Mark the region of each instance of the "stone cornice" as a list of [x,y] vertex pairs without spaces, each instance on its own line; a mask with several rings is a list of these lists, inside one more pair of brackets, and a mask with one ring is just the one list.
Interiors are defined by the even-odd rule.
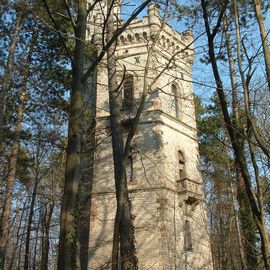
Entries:
[[[197,129],[185,123],[166,113],[161,110],[157,109],[156,110],[152,110],[144,111],[142,114],[141,121],[140,119],[139,125],[160,124],[168,127],[173,130],[174,130],[184,135],[197,142]],[[155,118],[154,120],[144,119],[142,118],[148,114],[158,114]],[[102,117],[97,117],[97,121],[108,121],[107,126],[109,125],[109,116],[100,116]],[[192,132],[194,132],[194,136],[189,136],[191,135],[185,132],[180,128],[183,127],[183,126]],[[170,124],[165,122],[161,117],[164,117],[174,122],[174,125],[170,125]]]

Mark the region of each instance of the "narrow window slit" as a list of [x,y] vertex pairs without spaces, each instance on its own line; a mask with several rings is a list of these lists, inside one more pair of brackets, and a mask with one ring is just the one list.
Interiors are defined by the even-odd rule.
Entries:
[[193,250],[192,243],[192,237],[191,233],[190,222],[187,220],[185,220],[184,229],[184,247],[185,251],[191,251]]

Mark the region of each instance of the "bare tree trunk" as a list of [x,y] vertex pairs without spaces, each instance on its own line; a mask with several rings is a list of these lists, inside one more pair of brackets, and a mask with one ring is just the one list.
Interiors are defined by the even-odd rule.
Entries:
[[38,222],[36,227],[35,230],[35,239],[34,250],[33,259],[32,270],[35,270],[36,268],[37,252],[38,248],[39,234],[40,226],[42,215],[42,209],[40,209],[39,214]]
[[[256,232],[254,230],[254,222],[252,218],[252,214],[250,208],[244,186],[243,187],[239,184],[243,182],[241,173],[236,163],[236,174],[238,185],[238,194],[242,194],[238,197],[240,204],[240,217],[242,224],[245,224],[244,228],[242,228],[244,239],[246,240],[244,246],[242,239],[240,221],[238,217],[237,208],[237,200],[235,196],[234,187],[231,181],[232,198],[232,202],[235,215],[235,221],[238,238],[238,242],[239,246],[241,262],[243,269],[247,269],[247,265],[254,267],[257,263],[254,242]],[[229,32],[228,27],[227,17],[225,15],[224,20],[224,28],[226,39],[227,52],[229,61],[230,73],[231,84],[232,92],[232,103],[233,117],[232,121],[235,127],[240,131],[238,137],[239,142],[241,143],[241,147],[244,147],[243,136],[244,133],[239,115],[238,89],[237,84],[236,73],[234,65],[234,59],[232,53],[231,37]],[[247,254],[246,256],[243,254]]]
[[84,62],[84,54],[87,18],[86,0],[82,0],[78,2],[78,12],[77,19],[74,26],[75,36],[75,47],[73,60],[72,73],[71,98],[70,106],[68,143],[66,161],[64,192],[61,211],[60,224],[59,250],[58,261],[58,270],[74,270],[80,268],[78,260],[78,234],[77,230],[78,220],[78,204],[80,176],[82,133],[82,126],[83,84],[82,85]]
[[[258,131],[254,117],[251,115],[251,111],[249,105],[248,88],[244,73],[242,67],[241,44],[241,40],[239,22],[237,6],[237,4],[236,0],[233,1],[235,12],[235,21],[236,27],[237,45],[238,65],[242,83],[243,88],[244,92],[244,96],[245,110],[246,114],[249,124],[252,129],[253,134],[259,146],[266,156],[270,159],[270,152],[268,148],[263,139]],[[250,70],[251,68],[251,63],[249,63],[250,65]]]
[[240,223],[237,210],[237,204],[236,193],[233,182],[231,180],[230,185],[232,197],[232,205],[235,218],[234,216],[234,218],[237,235],[237,240],[239,248],[240,257],[241,261],[242,269],[246,270],[247,268],[248,270],[247,265],[244,250],[242,236],[241,232]]
[[246,256],[247,266],[250,268],[255,267],[257,264],[256,243],[257,235],[257,227],[255,222],[253,216],[248,197],[246,191],[245,184],[239,168],[237,164],[236,165],[237,188],[237,199],[239,206],[239,218],[241,233],[244,240],[243,244]]
[[5,255],[9,232],[8,234],[9,228],[9,220],[11,211],[11,207],[13,196],[12,194],[16,175],[17,161],[19,148],[20,134],[22,124],[24,108],[25,98],[26,100],[27,84],[30,70],[30,66],[33,50],[34,44],[36,40],[35,33],[33,35],[27,59],[26,67],[23,78],[21,94],[20,96],[16,122],[15,126],[14,139],[12,145],[9,164],[8,168],[8,172],[6,178],[6,184],[5,199],[3,204],[3,208],[1,217],[0,228],[0,269],[4,268],[5,259]]
[[[235,126],[239,127],[239,114],[238,95],[238,91],[236,75],[234,64],[234,61],[232,53],[232,47],[230,34],[228,29],[228,25],[227,18],[225,15],[224,20],[224,28],[226,39],[227,54],[228,56],[229,62],[230,78],[231,80],[232,96],[233,122]],[[235,192],[234,185],[232,181],[230,181],[230,185],[232,198],[232,205],[235,217],[235,224],[237,233],[239,249],[240,257],[241,261],[242,269],[246,270],[247,269],[247,265],[244,248],[243,245],[241,232],[239,220],[237,210],[237,201],[235,196]],[[228,164],[229,168],[231,167]]]
[[42,246],[42,251],[41,266],[40,270],[47,270],[48,268],[48,262],[49,252],[50,242],[49,235],[51,223],[51,220],[54,208],[54,202],[53,202],[49,204],[49,211],[47,211],[47,207],[46,207],[43,218],[44,222],[43,224],[43,228],[44,232],[43,231]]
[[16,241],[13,252],[11,258],[11,262],[10,260],[9,268],[7,269],[12,270],[13,268],[13,267],[16,251],[17,251],[20,238],[20,231],[22,224],[23,219],[26,207],[27,201],[27,199],[26,199],[23,205],[23,207],[21,215],[18,226],[16,237]]
[[226,40],[227,54],[229,62],[229,68],[231,84],[232,94],[232,101],[233,117],[234,123],[238,125],[239,110],[238,99],[238,91],[236,73],[234,63],[233,53],[232,52],[232,48],[231,39],[228,27],[228,23],[227,16],[225,16],[224,19],[224,28]]
[[3,129],[5,110],[5,106],[6,96],[10,86],[10,82],[11,76],[13,70],[14,62],[14,58],[16,46],[18,39],[22,21],[22,16],[19,12],[16,19],[14,28],[14,32],[12,36],[11,41],[9,53],[5,70],[5,73],[3,77],[2,86],[0,93],[0,145],[2,144],[3,136]]
[[[25,246],[24,266],[24,270],[28,270],[29,268],[30,250],[31,234],[33,217],[34,215],[34,208],[36,200],[38,184],[39,181],[38,176],[38,168],[36,168],[36,174],[34,186],[33,191],[31,195],[31,200],[28,218],[27,227],[26,237]],[[38,166],[38,164],[35,165]]]
[[262,43],[263,48],[264,56],[266,71],[267,79],[269,90],[270,92],[270,52],[269,47],[268,36],[265,25],[262,13],[261,7],[260,0],[253,0],[254,8],[256,14],[256,18],[260,29],[260,32]]
[[[256,161],[254,150],[253,142],[251,142],[252,137],[250,135],[248,140],[252,162],[255,172],[255,177],[257,185],[258,194],[257,198],[259,211],[259,218],[260,222],[258,224],[258,228],[260,235],[262,244],[261,249],[262,247],[262,253],[264,262],[266,269],[270,269],[270,249],[269,238],[266,227],[264,207],[263,204],[263,200],[260,185],[258,167]],[[233,0],[235,15],[236,32],[237,40],[237,50],[238,66],[241,78],[243,88],[244,92],[244,98],[245,110],[247,117],[248,121],[248,132],[254,135],[261,148],[261,146],[256,135],[258,132],[251,114],[250,105],[248,82],[246,81],[244,72],[242,68],[241,42],[239,22],[238,14],[237,1]]]
[[[27,228],[27,220],[24,220],[23,233],[22,235],[21,233],[19,248],[18,257],[17,268],[18,270],[22,269],[21,264],[22,256],[25,254],[22,254],[23,246],[24,241],[25,243],[25,235],[24,231],[25,232]],[[27,205],[26,210],[28,206],[29,205]],[[26,212],[28,212],[27,210]]]
[[[121,261],[121,269],[125,270],[132,269],[138,269],[135,245],[133,220],[131,212],[131,204],[128,193],[126,174],[126,160],[124,157],[123,137],[121,125],[120,98],[118,94],[119,87],[117,81],[115,52],[116,42],[114,42],[112,46],[108,49],[107,56],[108,81],[109,93],[110,119],[111,123],[112,145],[113,150],[114,170],[116,194],[117,206],[117,211],[115,220],[112,261],[112,269],[117,269],[118,261],[120,259]],[[108,0],[107,3],[108,12],[107,29],[107,39],[111,40],[115,31],[113,15],[113,8],[114,0]],[[120,243],[120,254],[121,258],[118,257],[118,243]]]
[[255,221],[262,240],[262,252],[265,260],[265,268],[269,270],[268,257],[268,252],[267,239],[264,230],[263,223],[261,219],[261,215],[260,211],[257,206],[257,200],[251,185],[251,181],[247,165],[245,154],[239,143],[235,130],[236,127],[233,126],[228,110],[227,102],[225,96],[223,85],[220,77],[215,54],[214,43],[214,39],[220,27],[220,24],[227,6],[227,1],[223,3],[222,11],[219,16],[218,21],[213,31],[211,31],[208,19],[207,4],[206,0],[201,0],[203,11],[203,16],[208,39],[209,55],[217,87],[217,91],[219,98],[222,111],[224,119],[231,141],[235,156],[241,170],[241,172],[245,185],[246,190],[251,208],[253,215]]
[[[81,270],[87,270],[88,268],[89,257],[90,225],[91,197],[93,178],[94,153],[95,149],[96,137],[95,139],[96,133],[95,131],[96,127],[96,101],[97,79],[97,71],[96,67],[94,71],[91,75],[84,92],[84,98],[83,127],[84,128],[83,133],[81,153],[81,171],[80,194],[80,202],[79,211],[80,215],[79,226],[80,257]],[[94,51],[90,60],[91,64],[96,57],[96,53]]]

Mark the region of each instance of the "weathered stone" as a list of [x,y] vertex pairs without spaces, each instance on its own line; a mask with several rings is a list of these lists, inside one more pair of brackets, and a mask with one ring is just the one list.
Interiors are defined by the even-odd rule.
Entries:
[[[118,68],[119,84],[126,68],[126,74],[132,75],[134,80],[134,90],[133,109],[128,111],[123,110],[123,130],[128,130],[128,119],[134,117],[146,80],[148,86],[152,84],[136,134],[132,142],[133,149],[131,163],[127,167],[127,176],[135,227],[136,246],[140,270],[153,269],[157,270],[184,269],[200,270],[212,268],[211,252],[208,234],[201,174],[198,168],[198,146],[192,88],[192,65],[194,54],[192,42],[193,38],[190,30],[182,35],[174,30],[166,23],[162,23],[158,16],[158,10],[151,5],[149,9],[149,15],[140,20],[134,20],[125,32],[119,38],[116,52],[118,59]],[[94,180],[92,198],[94,208],[91,212],[90,247],[90,269],[110,269],[114,221],[116,209],[112,152],[109,128],[109,120],[108,85],[106,73],[106,66],[103,62],[98,68],[97,105],[97,151],[94,169]],[[185,250],[185,221],[189,221],[191,232],[192,250]],[[155,39],[158,39],[150,56],[149,51]],[[150,57],[150,65],[146,67],[147,57]],[[173,56],[173,64],[167,65]],[[148,75],[145,79],[145,71],[148,67]],[[181,151],[182,161],[178,159]],[[99,41],[97,30],[95,34]],[[90,31],[94,29],[90,24]],[[156,77],[164,70],[161,76]]]

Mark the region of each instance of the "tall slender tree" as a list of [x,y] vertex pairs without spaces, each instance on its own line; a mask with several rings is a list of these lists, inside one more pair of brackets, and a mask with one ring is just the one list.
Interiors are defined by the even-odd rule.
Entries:
[[9,224],[12,202],[12,196],[16,175],[17,162],[19,149],[20,140],[20,136],[22,125],[24,109],[27,92],[27,83],[29,78],[30,66],[32,58],[33,50],[36,40],[36,34],[34,33],[31,41],[27,59],[26,61],[26,65],[23,77],[22,86],[17,113],[14,136],[10,157],[7,175],[5,180],[6,184],[5,199],[3,205],[3,207],[0,224],[0,269],[4,268],[5,262],[5,255],[8,241],[9,233]]
[[6,97],[10,87],[12,73],[13,71],[15,55],[16,46],[18,41],[22,21],[25,15],[23,10],[21,10],[19,5],[19,7],[15,10],[17,10],[16,14],[16,18],[14,26],[14,30],[12,35],[11,38],[9,50],[8,57],[5,69],[5,73],[3,77],[2,78],[2,83],[1,81],[2,86],[0,92],[0,146],[2,145],[3,141],[3,131],[4,119],[6,104],[5,105],[6,99]]
[[257,21],[259,26],[261,39],[264,54],[264,58],[266,73],[267,81],[269,90],[270,92],[270,52],[268,38],[269,38],[262,13],[261,2],[258,0],[253,0],[253,3]]
[[249,202],[256,225],[260,235],[261,241],[261,247],[265,268],[269,270],[269,249],[267,244],[269,240],[266,232],[266,228],[262,219],[261,212],[258,206],[257,202],[257,198],[254,191],[252,187],[251,177],[248,170],[248,166],[246,156],[244,150],[239,141],[239,134],[234,127],[229,113],[222,80],[220,75],[215,52],[214,40],[220,28],[221,23],[227,7],[228,3],[227,1],[222,3],[217,21],[212,31],[209,22],[208,3],[203,0],[201,2],[203,12],[203,16],[207,35],[208,45],[208,51],[211,64],[216,84],[216,87],[219,98],[225,124],[228,131],[234,152],[236,160],[240,168],[243,179],[245,184],[245,188],[248,196]]

